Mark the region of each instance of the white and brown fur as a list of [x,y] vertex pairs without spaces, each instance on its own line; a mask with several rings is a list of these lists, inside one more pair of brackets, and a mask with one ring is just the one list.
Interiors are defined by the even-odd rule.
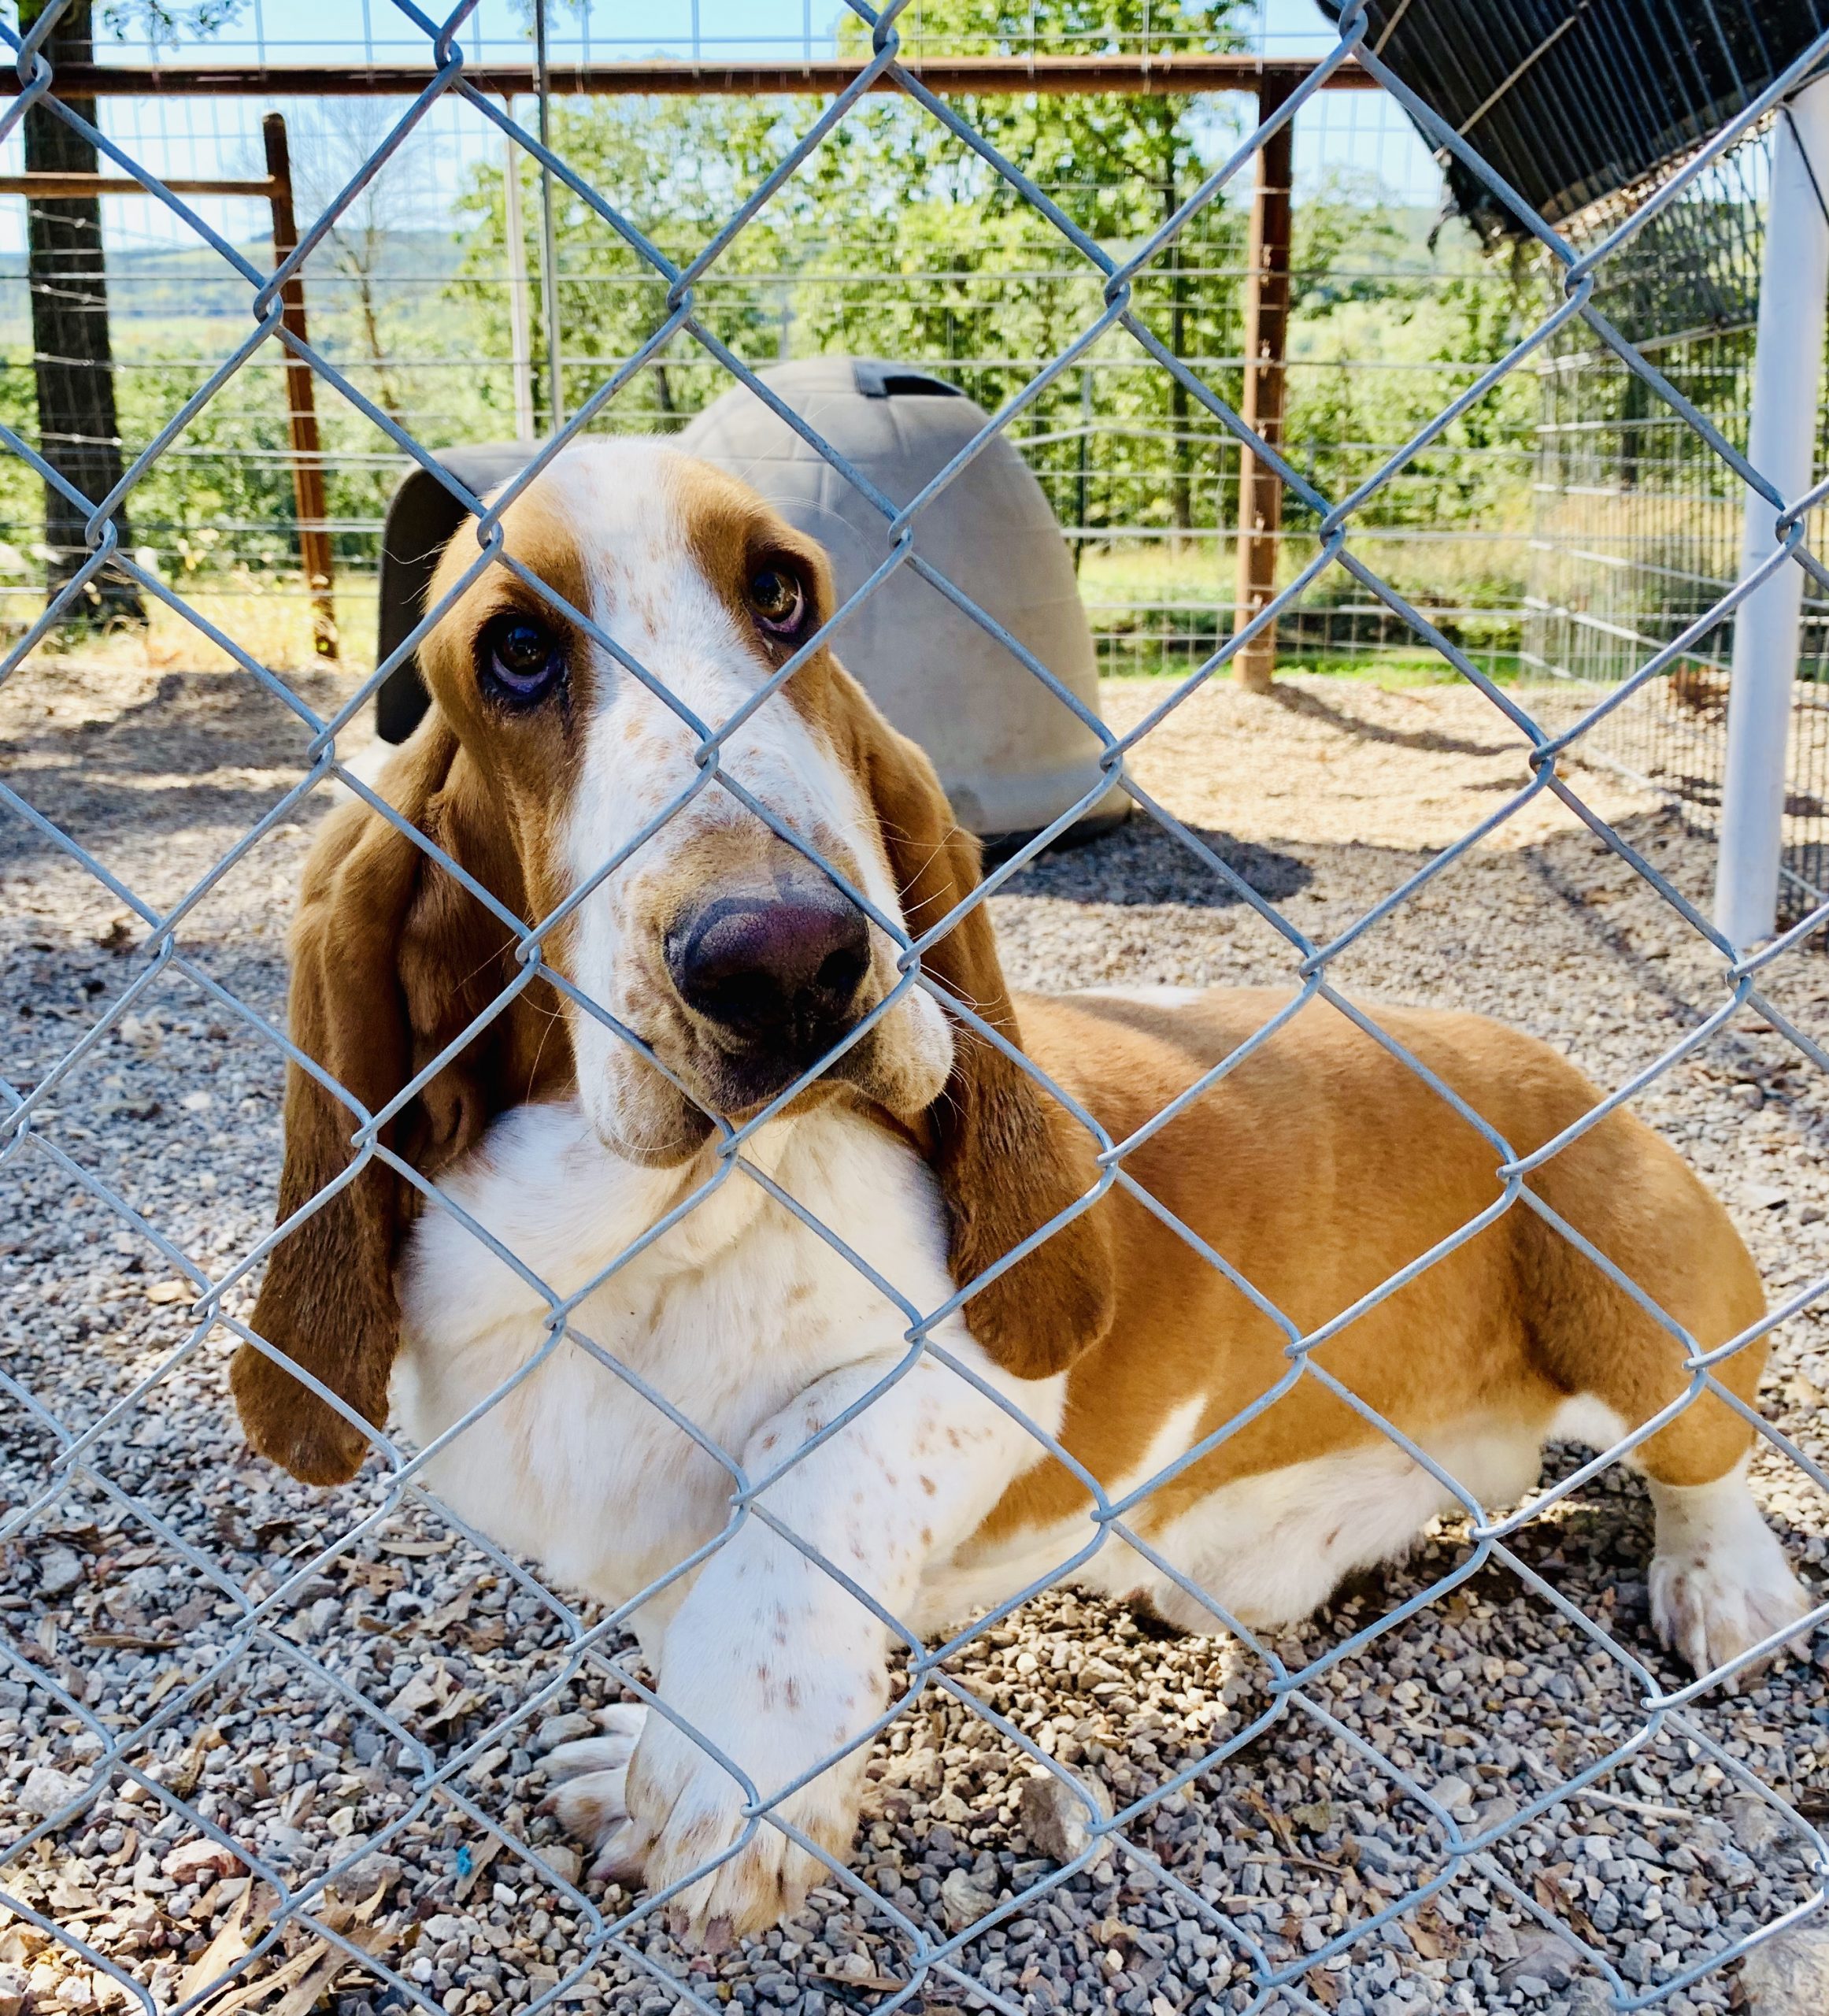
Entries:
[[[934,1356],[905,1370],[905,1312],[746,1171],[735,1170],[578,1304],[572,1329],[662,1395],[765,1492],[771,1513],[914,1634],[933,1632],[1050,1573],[1089,1542],[1088,1494],[1027,1427]],[[446,1210],[372,1159],[277,1247],[254,1320],[260,1336],[378,1425],[390,1415],[423,1447],[496,1393],[494,1407],[436,1455],[427,1480],[465,1519],[607,1605],[624,1604],[731,1525],[731,1473],[615,1371],[568,1338],[514,1384],[546,1343],[547,1302]],[[651,1047],[674,1080],[543,978],[524,991],[388,1130],[390,1145],[561,1298],[591,1282],[716,1170],[709,1112],[754,1111],[759,1080],[671,984],[663,947],[675,918],[710,891],[794,886],[816,869],[714,782],[598,884],[544,942],[550,967]],[[1326,1004],[1311,1005],[1126,1158],[1130,1177],[1309,1333],[1473,1218],[1500,1195],[1495,1149],[1401,1062]],[[693,777],[696,731],[504,568],[492,565],[442,620],[421,654],[435,705],[383,775],[386,798],[519,917],[542,920],[586,884]],[[1092,1140],[1020,1067],[916,988],[746,1149],[749,1159],[920,1310],[931,1311],[1096,1184]],[[1678,1341],[1522,1203],[1331,1336],[1316,1360],[1493,1507],[1532,1486],[1546,1438],[1572,1431],[1603,1445],[1644,1422],[1686,1387]],[[1286,1373],[1285,1336],[1162,1217],[1113,1190],[935,1328],[932,1340],[1120,1495],[1238,1415]],[[508,549],[708,724],[728,719],[791,648],[753,621],[745,589],[760,565],[797,575],[820,621],[832,607],[824,560],[740,485],[651,444],[573,447],[506,511]],[[777,1810],[838,1857],[853,1841],[867,1729],[887,1699],[885,1627],[826,1569],[750,1515],[694,1571],[666,1582],[632,1619],[662,1701],[769,1794],[839,1755]],[[1308,1378],[1139,1503],[1129,1518],[1157,1553],[1250,1626],[1301,1618],[1351,1571],[1390,1558],[1450,1501],[1435,1479],[1316,1380]],[[294,939],[294,1038],[373,1111],[517,976],[508,931],[383,817],[354,802],[331,817],[308,866]],[[889,916],[926,930],[975,886],[978,865],[926,762],[821,651],[724,745],[724,769]],[[609,1736],[561,1756],[561,1809],[612,1870],[661,1888],[724,1855],[676,1901],[681,1929],[714,1944],[787,1911],[821,1866],[768,1824],[741,1846],[746,1788],[667,1717],[631,1710]],[[1274,1014],[1286,996],[1225,990],[1010,997],[982,906],[931,950],[925,970],[1125,1140]],[[1794,1623],[1807,1601],[1748,1491],[1749,1423],[1704,1396],[1636,1449],[1657,1512],[1651,1601],[1660,1635],[1704,1673]],[[1660,1138],[1625,1112],[1609,1115],[1531,1177],[1531,1187],[1705,1347],[1756,1325],[1764,1303],[1752,1264],[1722,1209]],[[1545,1045],[1473,1016],[1379,1008],[1379,1023],[1524,1154],[1591,1108],[1594,1091]],[[358,1467],[367,1438],[256,1348],[243,1349],[233,1384],[250,1440],[302,1479],[331,1484]],[[567,676],[549,704],[506,713],[478,687],[476,636],[492,614],[520,606],[560,633]],[[353,1118],[309,1073],[289,1080],[283,1215],[347,1172]],[[1114,1536],[1076,1574],[1190,1629],[1216,1628],[1216,1614]],[[860,1012],[894,988],[895,947],[875,927]],[[1724,1384],[1750,1401],[1764,1358],[1755,1343],[1719,1368]],[[873,1403],[798,1462],[794,1452],[879,1383]],[[474,550],[460,539],[432,591],[442,596]]]

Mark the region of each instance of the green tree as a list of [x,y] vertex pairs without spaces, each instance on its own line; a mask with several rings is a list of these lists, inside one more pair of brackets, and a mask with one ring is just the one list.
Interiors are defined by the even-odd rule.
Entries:
[[[922,109],[902,98],[868,100],[846,136],[869,158],[876,231],[846,247],[859,264],[874,256],[890,272],[911,238],[950,258],[961,284],[907,332],[931,354],[986,357],[1020,346],[1020,362],[1007,371],[984,371],[972,389],[994,405],[1097,317],[1104,306],[1099,277],[1019,189]],[[1079,229],[1121,258],[1148,240],[1205,180],[1226,131],[1210,109],[1187,97],[1035,95],[961,97],[957,109],[976,132],[1042,188]],[[1168,46],[1213,51],[1237,46],[1235,0],[939,0],[920,11],[921,42],[976,55],[1046,50],[1090,54]],[[1148,524],[1165,514],[1177,532],[1194,524],[1196,469],[1216,475],[1219,445],[1211,422],[1196,420],[1187,387],[1161,369],[1118,369],[1142,357],[1128,338],[1105,346],[1105,369],[1092,374],[1090,402],[1072,376],[1035,413],[1031,433],[1072,435],[1087,420],[1167,441],[1168,497],[1146,498],[1125,485],[1116,501],[1124,515]],[[1238,342],[1237,287],[1231,276],[1242,253],[1238,212],[1216,199],[1201,209],[1136,280],[1135,307],[1177,358],[1235,354]],[[1047,273],[1013,291],[985,279],[1039,266]],[[842,151],[825,150],[815,170],[844,175]],[[861,44],[861,23],[840,37]],[[1220,388],[1235,399],[1238,373]]]
[[[1102,274],[994,169],[913,102],[891,94],[864,99],[727,248],[694,290],[699,321],[747,361],[837,350],[883,355],[942,371],[993,409],[1013,395],[1102,313]],[[1211,517],[1221,450],[1216,425],[1127,337],[1112,337],[1094,362],[1065,374],[1024,418],[1032,458],[1065,517],[1187,528]],[[620,213],[681,264],[698,253],[778,163],[813,116],[805,101],[663,98],[555,107],[554,146]],[[1120,258],[1157,231],[1201,180],[1221,133],[1213,114],[1187,98],[1035,97],[961,99],[961,115],[1041,185],[1079,228]],[[1038,0],[1037,6],[927,0],[917,23],[922,43],[986,52],[1032,44],[1087,50],[1150,46],[1230,46],[1232,0]],[[664,320],[666,284],[585,204],[557,183],[555,228],[568,410]],[[1234,209],[1216,201],[1138,278],[1135,305],[1175,354],[1198,360],[1235,354],[1239,229]],[[502,347],[508,341],[502,177],[485,169],[475,174],[464,204],[469,253],[462,291]],[[725,375],[684,336],[616,403],[616,424],[668,428],[724,388]],[[1109,445],[1096,490],[1086,482],[1083,445],[1088,418]],[[538,263],[538,177],[523,177],[524,236]],[[860,24],[840,34],[842,48],[861,51]]]
[[[748,363],[829,351],[885,357],[948,377],[993,411],[1023,391],[1104,313],[1104,274],[1035,205],[948,126],[901,94],[861,99],[694,285],[695,313]],[[1456,231],[1435,249],[1424,213],[1391,208],[1372,181],[1338,176],[1298,195],[1288,440],[1327,494],[1343,495],[1516,338],[1524,297]],[[1225,532],[1235,511],[1236,446],[1198,399],[1120,329],[1107,334],[1027,405],[1012,428],[1064,522],[1105,543],[1139,534],[1168,548],[1138,578],[1146,596],[1230,601],[1215,567],[1195,577],[1172,558],[1187,533]],[[1132,257],[1235,146],[1242,128],[1227,100],[1035,94],[957,98],[960,117],[1115,261]],[[683,265],[704,247],[818,115],[805,100],[614,100],[554,109],[557,150],[628,220]],[[1145,45],[1223,49],[1235,40],[1229,0],[925,0],[905,21],[905,40],[925,54],[1136,50]],[[1238,398],[1247,167],[1136,275],[1132,307],[1168,351],[1235,407]],[[1536,387],[1527,372],[1509,380],[1373,499],[1356,522],[1369,529],[1438,531],[1470,515],[1517,529],[1527,510]],[[661,323],[666,284],[562,185],[557,220],[568,410]],[[668,429],[726,387],[727,376],[683,333],[615,402],[609,424]],[[487,321],[494,354],[507,346],[501,177],[479,172],[468,195],[469,297]],[[1424,600],[1467,599],[1435,558],[1437,544],[1385,545],[1379,553]],[[525,242],[538,256],[537,178],[523,181]],[[1291,509],[1290,565],[1301,559],[1305,515]],[[847,22],[839,46],[861,58],[868,31]]]
[[[616,215],[678,265],[690,263],[751,191],[785,146],[783,108],[772,101],[666,98],[555,104],[550,125],[552,146]],[[668,280],[596,209],[554,177],[554,225],[567,412],[575,411],[604,374],[647,342],[667,317]],[[695,291],[696,313],[706,328],[742,355],[768,354],[788,317],[787,252],[778,216],[766,214],[751,222]],[[505,187],[499,165],[474,170],[459,204],[467,250],[455,295],[476,317],[491,355],[509,354],[510,310],[505,285]],[[670,430],[722,387],[725,376],[691,339],[679,340],[617,398],[613,417],[618,428]],[[543,329],[546,276],[540,269],[540,179],[531,158],[522,162],[519,185],[535,296],[534,328]],[[543,373],[536,375],[536,397],[544,398]]]
[[[46,463],[91,504],[109,495],[124,474],[99,198],[63,195],[33,198],[28,206],[27,254],[39,450]],[[98,149],[46,100],[28,108],[23,124],[27,172],[92,176],[98,171]],[[207,0],[198,6],[173,6],[167,0],[118,0],[99,10],[105,31],[135,29],[168,42],[183,32],[208,35],[233,16],[235,0]],[[87,513],[48,482],[44,487],[44,537],[47,591],[54,597],[87,561]],[[93,62],[96,13],[91,0],[72,0],[53,24],[43,50],[53,66]],[[109,569],[94,577],[87,588],[89,613],[139,621],[144,613],[139,590],[128,576]],[[19,27],[29,31],[45,13],[50,0],[19,0]],[[97,111],[94,100],[66,99],[67,109],[94,126]],[[131,540],[124,503],[112,519],[124,547]]]

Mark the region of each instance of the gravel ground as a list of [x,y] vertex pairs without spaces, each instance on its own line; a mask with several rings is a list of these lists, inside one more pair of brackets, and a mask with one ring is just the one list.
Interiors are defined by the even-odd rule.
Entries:
[[[657,1930],[587,1952],[621,1894],[561,1890],[577,1860],[539,1809],[539,1755],[621,1693],[602,1660],[572,1651],[590,1610],[554,1599],[415,1504],[319,1562],[374,1491],[313,1495],[250,1456],[225,1405],[226,1337],[191,1341],[177,1269],[89,1186],[109,1187],[215,1278],[267,1228],[279,1156],[280,1062],[233,1006],[280,1015],[283,928],[319,799],[283,819],[191,912],[179,969],[147,975],[124,903],[15,818],[0,826],[0,1070],[29,1085],[93,1029],[102,1033],[0,1177],[0,1504],[30,1518],[0,1557],[0,1640],[24,1665],[0,1670],[0,1840],[12,1842],[77,1793],[114,1732],[150,1730],[134,1761],[296,1886],[341,1869],[213,2010],[398,2007],[356,1947],[454,2013],[528,2003],[564,1983],[564,2007],[645,2015],[673,2008],[680,1976],[708,2003],[828,2012],[876,2007],[909,1978],[906,1940],[876,1910],[821,1890],[789,1928],[716,1959],[684,1956]],[[1055,1882],[1063,1814],[1028,1796],[1029,1762],[963,1701],[929,1685],[878,1747],[853,1870],[909,1918],[947,1932],[1044,1883],[920,1983],[917,2005],[1148,2013],[1258,2008],[1250,1957],[1285,1966],[1427,1884],[1427,1899],[1334,1955],[1274,2007],[1355,2016],[1412,2010],[1578,2011],[1608,2006],[1608,1984],[1559,1929],[1608,1957],[1631,1996],[1679,1976],[1816,1894],[1819,1849],[1798,1820],[1749,1792],[1757,1779],[1811,1818],[1829,1812],[1829,1643],[1653,1732],[1627,1762],[1461,1863],[1398,1775],[1483,1829],[1565,1784],[1642,1725],[1620,1666],[1502,1568],[1489,1566],[1290,1695],[1273,1693],[1265,1661],[1225,1639],[1161,1639],[1124,1612],[1063,1592],[1039,1597],[954,1661],[955,1682],[1120,1805],[1235,1747],[1142,1814],[1103,1865]],[[1517,739],[1476,694],[1295,680],[1269,700],[1203,692],[1143,746],[1138,778],[1314,939],[1335,934],[1526,781]],[[1355,996],[1479,1007],[1544,1034],[1606,1085],[1628,1077],[1717,1005],[1712,958],[1675,914],[1563,810],[1542,798],[1342,954],[1335,978]],[[27,669],[0,693],[8,777],[148,902],[172,903],[297,780],[305,736],[280,706],[239,677],[157,672],[106,655]],[[0,1881],[172,2007],[247,1949],[273,1908],[272,1890],[117,1769],[101,1797],[12,1859]],[[1287,946],[1172,839],[1139,824],[1033,867],[994,902],[1007,961],[1020,983],[1270,981],[1290,973]],[[1727,1199],[1779,1298],[1821,1275],[1829,1243],[1822,1083],[1775,1032],[1746,1015],[1639,1101]],[[1610,1471],[1524,1529],[1520,1558],[1668,1680],[1646,1623],[1647,1504],[1637,1484]],[[0,1910],[0,2012],[131,2006],[91,1959]],[[1272,1650],[1293,1666],[1392,1614],[1467,1560],[1464,1530],[1442,1521],[1402,1569],[1367,1579]],[[1829,1960],[1807,1931],[1783,1955],[1714,1969],[1661,2004],[1671,2010],[1829,2009]],[[1569,781],[1681,887],[1705,895],[1709,851],[1669,813],[1601,773],[1572,768]],[[1781,1329],[1765,1401],[1772,1419],[1820,1463],[1829,1336],[1810,1311]],[[1756,1469],[1761,1501],[1820,1586],[1829,1518],[1815,1486],[1775,1450]],[[1769,990],[1805,1028],[1829,1036],[1829,971],[1816,951],[1791,957]],[[380,1705],[452,1775],[422,1798],[413,1760],[365,1704]],[[1117,684],[1107,708],[1127,725],[1166,689]],[[250,1637],[241,1606],[284,1591]],[[54,1470],[60,1441],[93,1429],[79,1453]]]

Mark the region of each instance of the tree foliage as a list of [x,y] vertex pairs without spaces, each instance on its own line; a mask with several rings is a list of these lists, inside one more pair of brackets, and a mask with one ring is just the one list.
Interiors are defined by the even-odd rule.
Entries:
[[[750,365],[824,351],[884,356],[945,375],[994,411],[1095,327],[1106,312],[1104,272],[983,155],[908,97],[884,93],[860,100],[693,284],[693,310],[702,327]],[[1373,317],[1412,355],[1369,387],[1331,371],[1291,371],[1289,432],[1316,469],[1350,488],[1367,441],[1399,442],[1465,382],[1432,363],[1479,365],[1503,352],[1516,316],[1479,270],[1445,288],[1416,267],[1417,234],[1364,186],[1334,180],[1298,200],[1294,294],[1298,330],[1360,335]],[[1096,532],[1175,533],[1230,523],[1237,454],[1220,421],[1122,329],[1110,329],[1027,404],[1014,428],[1064,519]],[[1034,94],[960,98],[957,111],[987,147],[1014,165],[1114,264],[1144,249],[1236,145],[1240,128],[1226,100]],[[819,115],[806,101],[725,98],[576,102],[554,109],[552,144],[621,220],[682,268],[699,256]],[[1216,50],[1237,46],[1236,0],[929,0],[904,23],[910,44],[968,54],[1112,50],[1150,45]],[[1249,166],[1146,261],[1132,283],[1131,309],[1206,387],[1237,406]],[[605,217],[556,179],[554,189],[568,410],[665,324],[669,282]],[[608,424],[670,430],[726,387],[728,375],[683,332],[615,398]],[[509,344],[502,176],[484,169],[465,192],[466,303],[502,350]],[[1433,480],[1405,479],[1375,508],[1394,519],[1498,499],[1496,455],[1452,498]],[[1461,422],[1453,439],[1478,450],[1518,432],[1516,398]],[[524,236],[539,286],[539,176],[529,160],[520,178]],[[861,57],[868,28],[847,18],[839,46]]]
[[[666,328],[672,275],[716,248],[691,287],[695,324],[750,365],[822,351],[883,356],[939,372],[996,411],[1079,342],[1107,313],[1105,265],[1131,261],[1232,151],[1245,129],[1234,99],[991,95],[956,102],[964,124],[1035,182],[1098,252],[1079,248],[960,135],[899,93],[861,99],[727,242],[720,236],[824,111],[816,100],[743,98],[564,100],[551,109],[553,146],[594,198],[553,181],[568,411]],[[1298,187],[1287,440],[1294,458],[1327,496],[1345,495],[1515,340],[1536,302],[1450,235],[1432,254],[1425,216],[1390,207],[1374,183],[1337,176]],[[383,171],[319,250],[307,274],[313,339],[428,446],[509,437],[515,428],[501,143],[468,170],[455,246],[439,253],[405,155]],[[1237,451],[1220,420],[1120,328],[1090,342],[1013,421],[1064,523],[1163,559],[1146,599],[1230,598],[1230,554],[1211,536],[1232,524]],[[277,352],[223,392],[135,494],[136,534],[206,563],[212,552],[288,564],[291,511]],[[1250,163],[1140,265],[1129,295],[1131,310],[1216,398],[1237,406]],[[1538,393],[1527,370],[1483,401],[1377,495],[1357,524],[1440,532],[1468,523],[1514,531],[1524,521]],[[1226,47],[1235,35],[1231,0],[926,0],[904,19],[911,44],[978,53],[1140,46]],[[221,351],[198,281],[163,324],[134,324],[136,356],[120,371],[120,431],[129,453],[151,435]],[[326,388],[318,398],[341,554],[365,558],[396,468],[387,439]],[[620,430],[672,431],[728,387],[729,375],[687,332],[677,332],[631,377],[597,423]],[[328,199],[374,143],[366,114],[329,109],[294,133],[294,159],[307,208]],[[518,178],[523,236],[533,269],[535,384],[544,398],[539,173],[524,152]],[[1295,565],[1313,522],[1293,500],[1285,514]],[[842,37],[854,54],[868,35],[860,23]],[[452,275],[430,293],[421,280],[429,267]],[[1405,565],[1439,548],[1403,548]]]
[[[1105,274],[978,153],[912,100],[887,94],[857,104],[694,283],[694,310],[704,327],[747,362],[831,350],[887,356],[942,372],[994,409],[1100,321]],[[700,254],[816,117],[805,102],[667,99],[570,105],[554,109],[553,146],[623,220],[682,266]],[[961,117],[1116,261],[1141,248],[1201,183],[1214,150],[1213,116],[1185,98],[983,97],[960,101]],[[1100,468],[1082,514],[1101,524],[1209,522],[1214,504],[1218,432],[1183,387],[1148,365],[1135,341],[1118,334],[1064,373],[1021,423],[1045,479],[1079,496],[1082,434],[1089,423],[1101,435]],[[605,365],[629,356],[665,321],[668,283],[602,215],[556,181],[554,223],[568,406],[574,409]],[[1137,278],[1135,305],[1164,341],[1235,399],[1240,213],[1224,198],[1201,207]],[[1116,46],[1151,28],[1191,46],[1230,46],[1235,0],[1043,1],[1035,6],[946,0],[921,10],[920,33],[974,52],[1026,46]],[[685,336],[616,402],[618,425],[669,427],[723,390],[728,377]],[[503,179],[483,171],[467,191],[468,298],[499,342],[508,340]],[[524,239],[538,261],[539,178],[529,163],[521,178]]]

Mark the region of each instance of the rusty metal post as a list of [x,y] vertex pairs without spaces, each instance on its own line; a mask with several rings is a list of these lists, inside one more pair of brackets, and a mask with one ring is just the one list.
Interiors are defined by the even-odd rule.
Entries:
[[[299,556],[312,602],[313,648],[319,657],[335,659],[338,654],[332,551],[328,527],[323,462],[315,406],[313,375],[308,363],[288,350],[285,371]],[[276,265],[283,261],[298,245],[287,129],[282,114],[267,114],[262,127],[268,176]],[[296,275],[283,284],[281,295],[283,326],[302,342],[308,339],[302,279]]]
[[[1280,448],[1283,441],[1291,232],[1292,120],[1271,136],[1257,154],[1244,306],[1244,369],[1240,414],[1268,446]],[[1235,625],[1240,629],[1274,596],[1283,487],[1275,473],[1247,447],[1240,448]],[[1235,679],[1250,691],[1264,692],[1271,688],[1275,654],[1274,623],[1253,639],[1232,661]],[[1257,99],[1259,123],[1273,115],[1294,87],[1294,80],[1272,72],[1264,76]]]

